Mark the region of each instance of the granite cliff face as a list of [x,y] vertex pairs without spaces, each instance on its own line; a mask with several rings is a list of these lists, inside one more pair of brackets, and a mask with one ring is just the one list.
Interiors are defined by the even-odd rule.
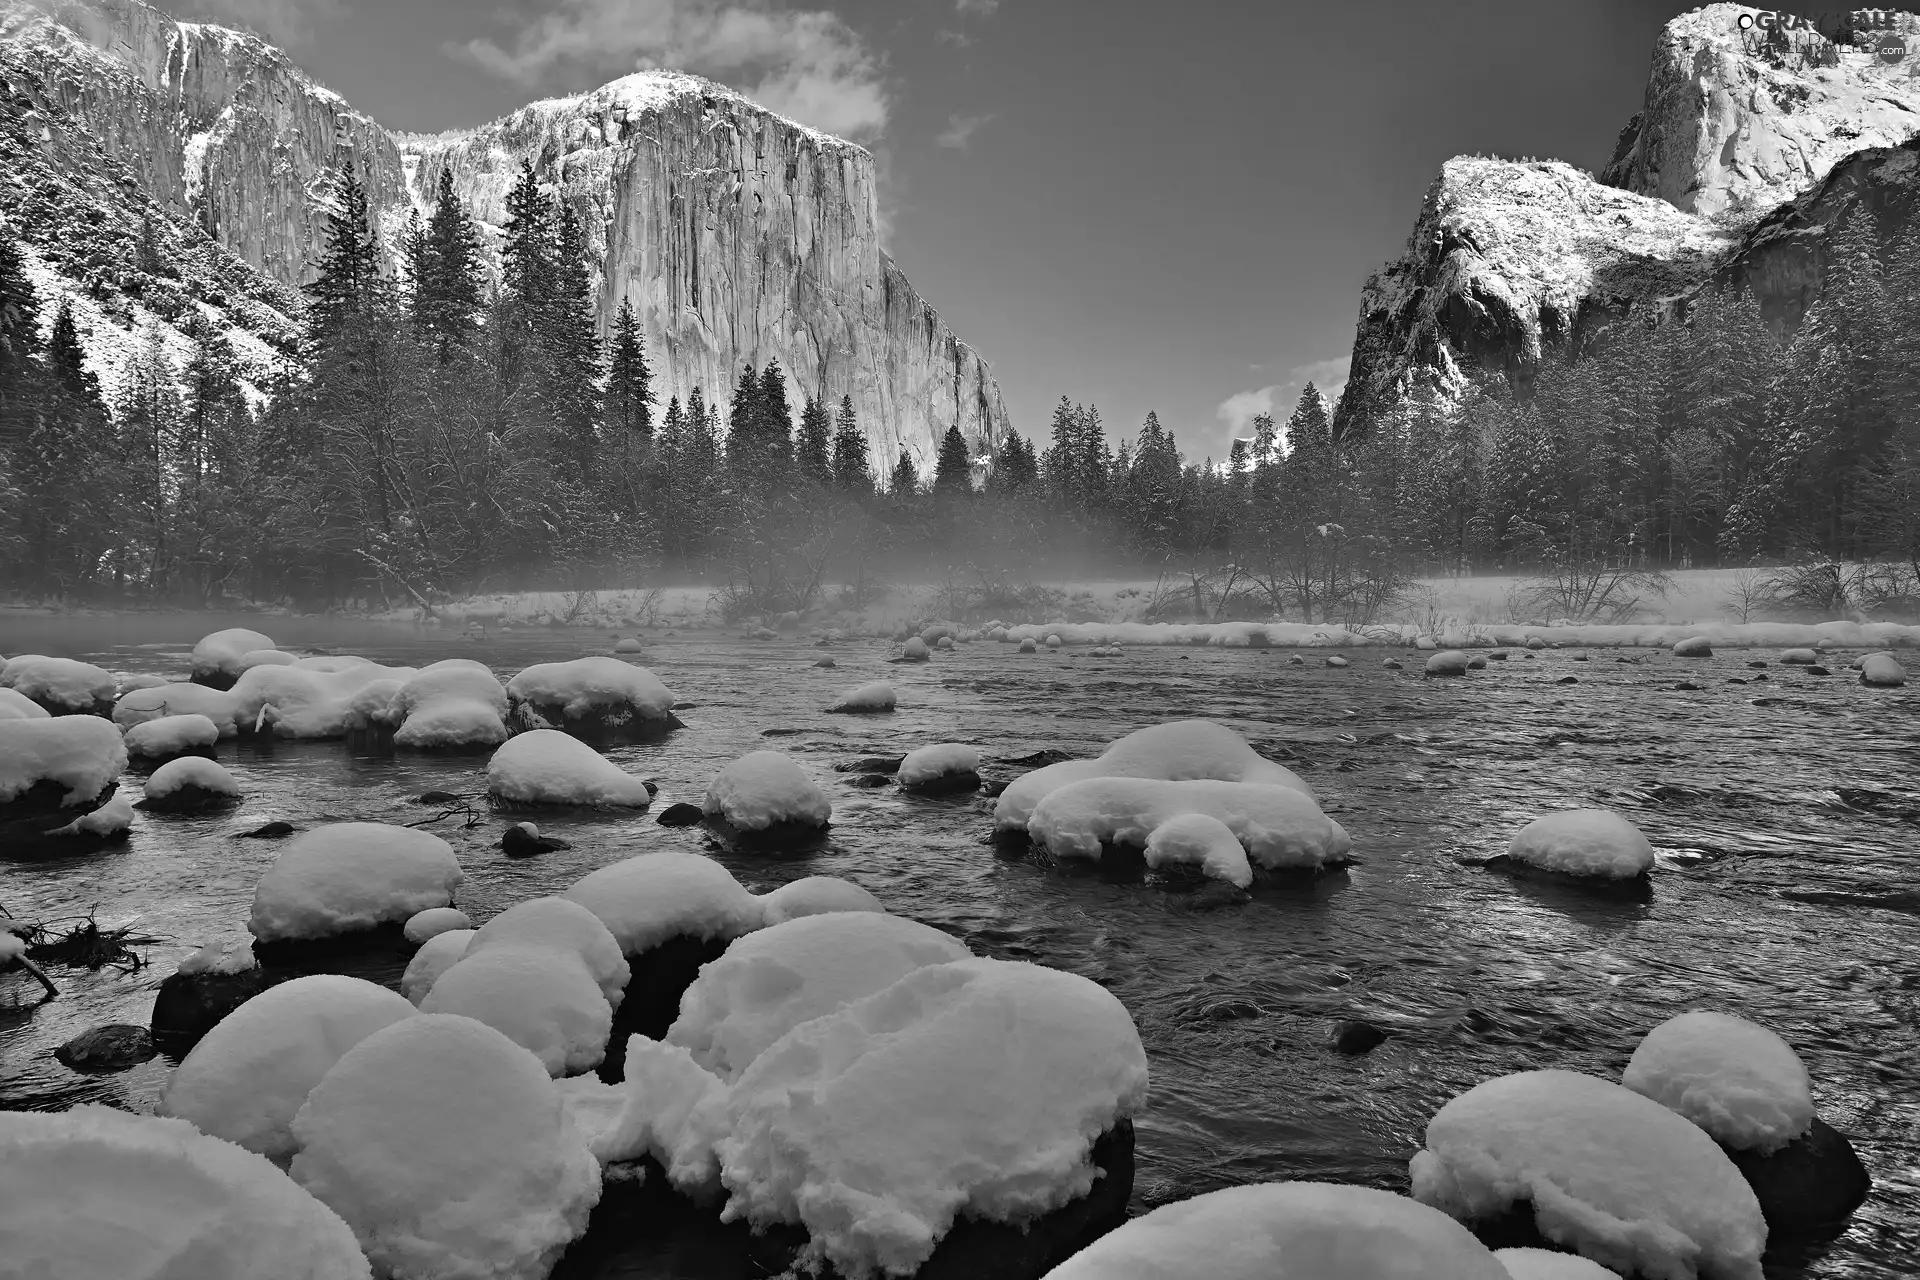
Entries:
[[[1473,381],[1499,375],[1523,395],[1541,361],[1594,329],[1629,314],[1668,311],[1710,281],[1736,281],[1754,290],[1767,317],[1785,331],[1819,294],[1826,228],[1858,199],[1886,218],[1905,217],[1913,139],[1920,129],[1920,18],[1862,13],[1839,46],[1816,30],[1742,30],[1743,6],[1715,4],[1672,20],[1657,42],[1644,110],[1628,125],[1602,180],[1564,163],[1458,158],[1447,163],[1428,191],[1404,254],[1371,276],[1364,286],[1348,387],[1335,419],[1340,430],[1354,429],[1419,387],[1457,396]],[[1872,49],[1888,32],[1903,36],[1912,52],[1895,64]]]
[[[73,134],[73,147],[103,156],[138,187],[134,223],[157,210],[164,225],[198,230],[282,287],[303,283],[322,247],[333,173],[356,164],[383,228],[395,233],[449,168],[494,244],[505,219],[505,196],[524,159],[581,214],[589,233],[603,329],[628,299],[644,323],[661,402],[699,386],[723,402],[742,364],[779,358],[798,396],[851,397],[880,469],[908,451],[924,470],[953,423],[983,453],[1010,429],[999,391],[983,360],[950,331],[880,248],[873,158],[864,149],[792,123],[705,79],[663,72],[632,76],[587,94],[534,104],[481,129],[433,138],[392,134],[307,77],[280,51],[251,35],[173,19],[139,0],[0,0],[0,70],[32,84],[45,109],[37,126]],[[17,221],[20,209],[0,182],[0,214]]]

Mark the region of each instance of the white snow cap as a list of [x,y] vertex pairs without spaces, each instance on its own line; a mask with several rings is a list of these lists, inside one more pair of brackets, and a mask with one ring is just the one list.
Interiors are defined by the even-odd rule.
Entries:
[[91,802],[122,774],[129,760],[119,732],[105,718],[78,715],[32,719],[0,719],[0,805],[14,801],[42,780],[65,788],[63,806],[72,807]]
[[680,1013],[665,1037],[667,1043],[684,1047],[704,1069],[731,1084],[759,1054],[794,1027],[884,989],[917,968],[971,958],[967,946],[951,936],[910,919],[874,912],[842,912],[810,916],[772,926],[736,940],[721,958],[707,964],[681,998]]
[[978,773],[979,754],[976,748],[963,744],[948,743],[925,746],[908,753],[904,758],[896,775],[899,783],[904,786],[922,785],[946,777]]
[[649,669],[607,656],[592,656],[565,662],[531,665],[512,678],[505,687],[513,699],[557,706],[567,715],[575,717],[627,707],[644,719],[661,719],[670,713],[676,697]]
[[882,912],[886,909],[871,893],[851,881],[831,876],[809,876],[789,883],[757,897],[763,910],[764,923],[768,925],[828,912]]
[[206,973],[227,975],[249,971],[259,966],[252,949],[253,938],[235,938],[222,939],[207,943],[183,959],[176,972],[185,975]]
[[722,1220],[803,1223],[811,1236],[801,1264],[829,1262],[849,1277],[910,1273],[925,1261],[960,1213],[993,1220],[1027,1220],[1087,1194],[1096,1178],[1090,1154],[1094,1138],[1145,1103],[1148,1064],[1131,1019],[1115,997],[1086,978],[1025,963],[972,959],[918,968],[879,992],[796,1026],[758,1055],[731,1086],[700,1068],[684,1048],[635,1036],[627,1048],[628,1103],[616,1128],[595,1141],[604,1159],[632,1145],[659,1154],[676,1185],[699,1194],[719,1181],[730,1194]]
[[1287,786],[1311,797],[1310,787],[1291,771],[1258,755],[1240,734],[1211,720],[1186,720],[1139,729],[1115,741],[1097,759],[1064,761],[1037,769],[1016,779],[998,799],[994,816],[996,827],[1004,830],[1024,828],[1040,800],[1051,791],[1067,784],[1097,777],[1127,777],[1168,780],[1206,779]]
[[1620,1280],[1617,1274],[1590,1260],[1577,1255],[1536,1248],[1512,1248],[1495,1251],[1494,1256],[1505,1268],[1513,1280]]
[[536,729],[512,737],[496,750],[488,764],[488,791],[495,797],[521,803],[620,806],[646,808],[651,802],[651,794],[642,780],[624,771],[588,744],[556,729]]
[[370,1280],[370,1269],[347,1224],[272,1163],[180,1120],[134,1114],[90,1103],[59,1113],[0,1112],[0,1236],[8,1249],[0,1264],[12,1276],[67,1280],[101,1277],[123,1280],[238,1280],[285,1277],[303,1280]]
[[1471,1233],[1449,1217],[1404,1196],[1365,1187],[1301,1181],[1236,1186],[1168,1204],[1125,1223],[1049,1272],[1045,1280],[1310,1280],[1509,1280],[1507,1271]]
[[1425,1148],[1410,1163],[1414,1197],[1466,1221],[1495,1215],[1528,1200],[1541,1233],[1624,1275],[1637,1271],[1685,1280],[1758,1280],[1767,1231],[1755,1193],[1725,1154],[1702,1129],[1678,1123],[1667,1108],[1609,1081],[1566,1070],[1522,1072],[1485,1082],[1448,1102],[1428,1124]]
[[21,654],[0,666],[0,684],[33,701],[73,711],[91,711],[97,702],[112,702],[118,694],[118,684],[112,674],[97,666],[71,659]]
[[893,711],[897,704],[896,692],[888,682],[876,681],[842,692],[830,707],[830,711],[847,712],[884,712]]
[[702,807],[707,814],[720,816],[741,831],[761,831],[781,822],[825,827],[831,815],[831,803],[823,792],[793,760],[782,753],[762,750],[753,752],[721,768],[710,784]]
[[440,976],[461,959],[475,932],[470,929],[459,929],[437,934],[430,938],[415,952],[402,976],[400,987],[401,994],[417,1007],[424,999]]
[[403,936],[407,941],[420,945],[443,933],[462,930],[471,932],[471,921],[465,913],[453,907],[437,907],[418,912],[407,920],[403,929]]
[[1155,827],[1146,837],[1145,860],[1150,869],[1161,870],[1176,867],[1194,867],[1206,878],[1224,881],[1243,889],[1252,885],[1253,873],[1245,852],[1233,830],[1219,819],[1204,813],[1183,813],[1167,819]]
[[188,787],[195,787],[220,796],[239,797],[241,793],[238,783],[226,769],[211,759],[198,756],[181,756],[163,764],[150,775],[144,786],[143,794],[147,800],[162,800]]
[[625,955],[632,957],[676,936],[730,940],[760,927],[764,919],[763,905],[719,863],[704,856],[670,849],[629,858],[592,871],[560,895],[584,906],[609,927]]
[[577,955],[565,949],[527,944],[497,945],[479,951],[471,941],[462,957],[442,973],[419,1003],[421,1013],[459,1014],[487,1024],[536,1056],[548,1074],[557,1077],[591,1069],[603,1059],[612,1024],[612,1008]]
[[[297,665],[266,665],[250,667],[231,689],[236,724],[249,728],[262,724],[279,738],[317,740],[342,737],[354,726],[354,711],[364,690],[381,688],[389,701],[402,683],[417,674],[412,668],[389,668],[356,658],[352,659],[301,659]],[[308,666],[317,660],[330,664],[349,663],[337,671]]]
[[394,696],[387,712],[387,722],[397,725],[394,741],[397,746],[416,748],[490,746],[506,741],[509,735],[503,720],[508,706],[505,690],[486,665],[467,659],[448,659],[426,666],[405,682]]
[[125,733],[124,741],[130,755],[151,758],[161,758],[213,747],[219,741],[220,731],[211,719],[198,713],[162,717],[133,725]]
[[469,1018],[420,1013],[360,1040],[322,1079],[292,1122],[301,1149],[292,1161],[291,1176],[346,1219],[378,1273],[399,1276],[469,1276],[500,1280],[544,1280],[564,1248],[583,1231],[601,1189],[599,1167],[570,1123],[547,1074],[532,1055],[492,1028]]
[[1507,852],[1514,860],[1539,868],[1572,875],[1627,879],[1647,873],[1654,864],[1653,850],[1644,835],[1625,818],[1609,810],[1583,809],[1554,812],[1532,821],[1513,837]]
[[484,924],[468,947],[467,955],[473,955],[495,946],[531,946],[553,949],[576,958],[586,969],[610,1006],[617,1009],[630,976],[629,966],[614,935],[594,913],[576,901],[553,895],[518,902]]
[[450,905],[454,891],[464,878],[449,844],[428,832],[378,823],[338,823],[317,827],[293,837],[258,884],[248,928],[258,941],[319,938],[407,920],[424,909]]
[[160,1101],[160,1112],[192,1122],[201,1131],[274,1159],[288,1158],[298,1148],[289,1125],[310,1092],[342,1054],[370,1034],[416,1012],[410,1003],[389,989],[357,978],[325,974],[301,977],[271,987],[244,1002],[195,1045],[172,1076]]
[[1771,1153],[1809,1132],[1814,1115],[1808,1072],[1794,1050],[1773,1031],[1742,1018],[1717,1012],[1695,1011],[1676,1016],[1653,1029],[1636,1048],[1621,1081],[1628,1088],[1686,1117],[1728,1148]]
[[117,789],[112,797],[101,806],[50,832],[50,836],[84,836],[103,838],[118,835],[130,829],[135,817],[132,802],[124,792]]
[[154,720],[181,715],[201,715],[213,722],[222,737],[232,737],[238,730],[234,694],[191,683],[173,683],[137,689],[123,694],[114,705],[112,721],[124,729]]
[[1230,830],[1253,865],[1269,870],[1319,867],[1346,856],[1352,845],[1342,826],[1325,816],[1310,796],[1287,786],[1203,780],[1171,781],[1134,777],[1097,777],[1055,788],[1037,804],[1027,825],[1028,834],[1057,858],[1100,859],[1104,843],[1144,847],[1155,830],[1171,820],[1198,813],[1218,820]]
[[213,633],[203,638],[195,645],[191,655],[192,672],[196,677],[218,675],[238,677],[244,669],[244,659],[250,652],[275,650],[275,643],[264,634],[247,629],[235,628]]
[[24,695],[10,688],[0,687],[0,719],[42,719],[49,718],[51,713]]

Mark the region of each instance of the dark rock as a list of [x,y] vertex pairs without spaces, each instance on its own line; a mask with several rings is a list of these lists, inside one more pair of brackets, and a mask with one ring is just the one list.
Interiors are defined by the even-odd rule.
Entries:
[[1021,757],[1002,758],[998,763],[1036,768],[1062,762],[1076,757],[1068,753],[1053,749],[1042,749]]
[[1509,657],[1507,650],[1493,650],[1486,655],[1490,661],[1507,661]]
[[1831,676],[1831,671],[1824,666],[1818,665],[1807,665],[1802,668],[1805,674],[1815,676]]
[[976,790],[981,786],[981,780],[977,772],[969,770],[964,772],[944,774],[916,784],[901,784],[902,790],[914,794],[927,796],[951,794]]
[[1368,1022],[1356,1020],[1345,1020],[1336,1024],[1329,1038],[1330,1047],[1340,1053],[1352,1056],[1364,1055],[1377,1047],[1387,1039],[1387,1033],[1382,1029]]
[[1588,654],[1576,654],[1571,656],[1570,660],[1577,662],[1586,662],[1591,660]]
[[293,825],[284,821],[276,820],[267,823],[253,830],[236,834],[236,838],[280,838],[291,834],[296,830]]
[[1699,691],[1704,687],[1691,681],[1682,681],[1677,683],[1673,687],[1675,691]]
[[648,793],[650,799],[657,796],[659,791],[659,786],[656,779],[647,779],[642,782]]
[[834,769],[838,772],[895,774],[906,757],[902,756],[887,757],[864,757],[856,760],[835,765]]
[[177,972],[166,978],[158,989],[150,1019],[150,1030],[155,1043],[169,1054],[183,1055],[221,1020],[251,997],[276,983],[264,969],[257,967],[235,974],[201,973],[184,975]]
[[736,826],[719,813],[704,814],[705,824],[709,832],[723,844],[735,851],[765,855],[804,856],[818,850],[824,842],[830,827],[830,822],[815,823],[792,819],[778,821],[762,828],[744,828]]
[[231,690],[238,679],[238,675],[223,671],[203,670],[195,669],[190,676],[190,682],[222,692]]
[[981,795],[986,798],[996,798],[1005,792],[1010,783],[1005,780],[984,781],[981,787]]
[[827,656],[816,661],[813,666],[817,668],[837,668],[837,663],[833,657]]
[[84,1032],[56,1048],[53,1055],[65,1066],[80,1072],[114,1072],[128,1069],[152,1058],[158,1052],[148,1028],[130,1024],[107,1024]]
[[685,726],[671,711],[652,716],[630,702],[599,706],[577,715],[568,712],[564,703],[523,700],[509,693],[508,728],[516,732],[545,728],[557,729],[581,740],[596,744],[654,742]]
[[1532,865],[1503,853],[1488,857],[1479,864],[1485,869],[1500,872],[1528,884],[1537,885],[1550,892],[1563,889],[1576,891],[1582,895],[1636,902],[1652,901],[1652,881],[1649,873],[1623,878],[1577,875]]
[[1577,677],[1570,675],[1559,677],[1556,683],[1562,685],[1576,684],[1579,682]]
[[571,848],[569,842],[559,838],[540,835],[531,823],[517,823],[508,827],[503,833],[500,847],[509,857],[522,857]]
[[[10,801],[0,804],[0,860],[29,860],[92,851],[108,841],[97,837],[52,836],[54,832],[100,807],[114,794],[116,783],[111,782],[95,797],[71,806],[66,806],[67,789],[60,783],[44,779],[35,783]],[[125,839],[123,832],[112,839]]]
[[1769,680],[1769,676],[1765,673],[1751,677],[1749,683],[1754,683],[1765,682]]
[[678,1015],[681,997],[697,976],[701,967],[719,958],[727,948],[728,940],[676,935],[649,949],[627,957],[632,975],[613,1020],[606,1057],[598,1068],[599,1079],[612,1084],[624,1080],[624,1061],[628,1038],[636,1034],[662,1040]]
[[700,806],[684,802],[680,802],[669,806],[656,817],[656,824],[669,827],[685,827],[699,825],[704,819],[704,814]]
[[1727,1154],[1754,1190],[1769,1229],[1769,1245],[1780,1235],[1801,1236],[1829,1234],[1839,1228],[1868,1195],[1872,1181],[1848,1140],[1816,1116],[1810,1132],[1770,1155],[1727,1149]]
[[432,790],[424,793],[417,798],[416,803],[435,806],[451,806],[463,803],[464,798],[453,793],[441,790]]
[[186,783],[165,796],[147,798],[137,802],[135,807],[154,812],[177,815],[190,815],[234,806],[240,802],[240,797],[229,792],[213,790],[193,783]]
[[1762,670],[1768,668],[1769,663],[1765,661],[1755,660],[1747,662],[1746,666],[1750,669]]
[[849,784],[857,788],[868,789],[875,789],[889,786],[893,784],[893,778],[885,774],[865,774],[851,779]]

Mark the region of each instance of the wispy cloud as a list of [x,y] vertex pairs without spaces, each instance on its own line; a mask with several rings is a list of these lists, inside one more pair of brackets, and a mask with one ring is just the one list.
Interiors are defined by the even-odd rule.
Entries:
[[1291,369],[1286,381],[1236,393],[1223,401],[1216,409],[1216,418],[1226,426],[1231,436],[1245,436],[1251,433],[1254,417],[1267,412],[1284,420],[1308,383],[1312,383],[1332,402],[1336,401],[1347,380],[1350,363],[1350,355],[1316,361]]
[[632,70],[669,67],[705,74],[732,85],[769,108],[826,131],[855,139],[879,135],[888,121],[890,103],[881,59],[847,24],[831,11],[784,9],[766,0],[559,0],[543,14],[524,23],[505,44],[485,37],[447,45],[447,51],[507,78],[531,85],[554,73],[612,75]]
[[951,44],[959,48],[966,48],[975,43],[975,37],[964,32],[948,28],[940,28],[935,33],[938,40]]
[[983,18],[992,16],[1000,6],[1001,0],[955,0],[954,5],[955,11],[965,16]]
[[936,141],[940,147],[961,150],[968,149],[974,134],[983,126],[996,118],[991,114],[968,115],[953,114],[948,117],[948,127],[937,136]]

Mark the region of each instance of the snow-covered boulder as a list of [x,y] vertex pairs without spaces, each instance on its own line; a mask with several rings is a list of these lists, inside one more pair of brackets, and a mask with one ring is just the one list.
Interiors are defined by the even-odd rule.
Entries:
[[1695,636],[1682,639],[1672,646],[1672,654],[1677,657],[1692,658],[1707,658],[1713,655],[1711,642],[1707,637]]
[[911,637],[905,643],[902,657],[908,661],[927,661],[930,657],[930,650],[928,644],[919,637]]
[[402,684],[387,709],[386,720],[395,727],[394,745],[405,748],[432,749],[467,749],[498,746],[510,736],[504,721],[508,708],[506,691],[486,665],[467,659],[448,659],[428,665]]
[[124,696],[128,693],[139,690],[164,686],[171,682],[161,676],[150,674],[121,675],[118,686],[120,696]]
[[49,718],[51,713],[34,701],[10,688],[0,687],[0,719],[40,719]]
[[610,1006],[618,1008],[631,972],[618,940],[598,916],[575,900],[556,896],[546,896],[518,902],[484,924],[467,947],[469,957],[497,946],[549,948],[570,955],[583,965]]
[[167,716],[133,725],[124,734],[124,743],[131,757],[163,761],[186,755],[210,756],[220,737],[218,726],[203,714]]
[[371,929],[384,924],[400,924],[426,908],[448,906],[464,876],[447,842],[425,831],[384,824],[355,822],[322,825],[293,837],[258,884],[248,928],[258,942],[318,939]]
[[1246,854],[1233,830],[1218,818],[1204,813],[1182,813],[1162,821],[1147,835],[1144,850],[1148,870],[1170,875],[1193,875],[1225,882],[1244,890],[1252,884],[1253,872]]
[[612,806],[645,809],[653,798],[644,781],[624,771],[579,738],[555,729],[536,729],[511,737],[494,752],[487,767],[488,794],[497,801],[521,804]]
[[408,919],[403,927],[403,936],[405,940],[416,945],[421,945],[441,934],[453,931],[472,931],[471,919],[463,912],[453,907],[434,907],[417,913]]
[[1620,881],[1647,876],[1655,863],[1653,849],[1644,835],[1621,815],[1608,810],[1584,809],[1555,812],[1532,821],[1512,838],[1506,857],[1512,863],[1563,875]]
[[1406,1197],[1372,1188],[1302,1181],[1236,1186],[1164,1205],[1109,1232],[1046,1275],[1046,1280],[1317,1280],[1511,1280],[1506,1269],[1471,1233],[1446,1215]]
[[1784,665],[1798,665],[1807,666],[1819,664],[1819,655],[1813,648],[1791,648],[1783,651],[1777,660]]
[[927,792],[943,792],[974,789],[979,786],[979,753],[974,747],[963,744],[945,743],[922,747],[907,753],[896,773],[898,784],[905,789]]
[[155,1040],[173,1054],[183,1054],[241,1005],[273,984],[253,953],[251,937],[218,939],[207,943],[181,961],[176,971],[161,982],[155,996],[149,1027]]
[[1466,675],[1471,668],[1472,660],[1468,654],[1459,650],[1446,650],[1432,654],[1426,661],[1424,668],[1425,674],[1430,677],[1454,677]]
[[996,802],[994,826],[1000,831],[1024,831],[1036,805],[1047,793],[1073,782],[1102,777],[1131,777],[1174,781],[1201,779],[1286,786],[1311,796],[1311,788],[1293,772],[1258,755],[1240,734],[1209,720],[1188,720],[1157,725],[1134,731],[1112,743],[1100,757],[1089,760],[1069,760],[1039,768],[1014,780]]
[[402,976],[400,987],[401,994],[416,1006],[423,1000],[439,977],[461,959],[475,932],[470,929],[457,929],[434,935],[421,945],[409,962]]
[[124,838],[134,822],[134,804],[126,794],[117,790],[101,806],[47,832],[48,841],[54,843],[100,844]]
[[400,1277],[465,1276],[502,1280],[544,1280],[565,1247],[583,1232],[601,1189],[599,1166],[573,1128],[548,1075],[534,1056],[489,1026],[455,1015],[417,1014],[369,1035],[346,1053],[316,1086],[292,1123],[300,1147],[291,1164],[291,1176],[346,1220],[378,1274]]
[[830,876],[809,876],[788,883],[758,897],[765,925],[831,912],[882,912],[886,909],[871,893],[853,882]]
[[228,770],[211,759],[192,755],[176,757],[162,765],[151,774],[144,784],[142,807],[161,812],[188,813],[237,802],[242,797],[239,785]]
[[271,1158],[286,1159],[297,1149],[290,1123],[312,1089],[345,1052],[367,1036],[415,1012],[413,1005],[393,991],[361,979],[331,973],[294,978],[257,994],[226,1016],[188,1053],[170,1079],[159,1103],[161,1113],[185,1119],[202,1131]]
[[1866,656],[1861,660],[1859,680],[1862,684],[1875,687],[1903,687],[1907,682],[1907,673],[1904,667],[1893,655],[1886,653],[1877,653]]
[[618,655],[636,655],[644,652],[644,646],[638,638],[632,637],[618,639],[614,646],[614,653]]
[[731,1084],[762,1052],[794,1027],[884,989],[917,968],[971,958],[967,946],[949,935],[907,918],[872,912],[839,912],[809,916],[770,926],[736,940],[719,959],[708,964],[681,998],[679,1014],[666,1036],[666,1043],[683,1047],[703,1069]]
[[759,1054],[731,1085],[700,1067],[685,1048],[635,1037],[628,1049],[626,1105],[617,1124],[594,1140],[603,1159],[645,1151],[658,1156],[676,1186],[699,1195],[722,1189],[730,1196],[722,1217],[755,1225],[800,1224],[810,1233],[799,1264],[829,1263],[845,1275],[910,1274],[926,1260],[959,1216],[1021,1222],[1076,1201],[1096,1188],[1095,1142],[1104,1132],[1123,1127],[1145,1101],[1148,1065],[1131,1019],[1115,997],[1088,979],[1024,963],[970,959],[918,968],[874,994],[796,1026]]
[[0,820],[48,810],[92,808],[112,786],[129,763],[120,732],[108,721],[92,716],[50,716],[41,718],[0,720]]
[[97,666],[71,659],[21,654],[0,666],[0,687],[9,688],[56,716],[76,714],[110,715],[118,694],[118,684],[112,674]]
[[1099,860],[1110,847],[1144,851],[1159,826],[1188,815],[1206,815],[1224,824],[1240,844],[1251,867],[1265,872],[1309,871],[1344,861],[1352,846],[1345,829],[1325,815],[1310,796],[1285,785],[1194,780],[1172,781],[1146,778],[1096,777],[1051,790],[1035,807],[1026,828],[1031,839],[1057,859]]
[[720,819],[741,835],[805,835],[827,827],[831,814],[831,804],[826,795],[794,760],[780,752],[755,751],[723,767],[709,784],[702,807],[707,817]]
[[418,1004],[422,1013],[459,1014],[487,1024],[536,1056],[547,1073],[556,1077],[588,1071],[603,1060],[614,1016],[607,1000],[577,955],[563,948],[524,944],[476,948],[478,933],[461,958],[442,973]]
[[250,651],[242,655],[237,665],[241,673],[258,666],[293,666],[300,660],[298,655],[280,650],[270,648]]
[[529,666],[511,679],[506,686],[512,727],[519,729],[551,728],[595,741],[648,739],[683,726],[671,711],[676,697],[650,670],[616,658],[595,656],[570,661]]
[[1484,1082],[1447,1103],[1428,1124],[1425,1147],[1410,1162],[1413,1196],[1470,1224],[1530,1206],[1539,1234],[1619,1272],[1719,1280],[1758,1280],[1767,1231],[1755,1194],[1723,1151],[1700,1129],[1676,1122],[1668,1109],[1617,1084],[1573,1072],[1551,1070],[1520,1073]]
[[182,1120],[132,1114],[106,1106],[84,1105],[56,1113],[9,1111],[0,1114],[0,1239],[7,1243],[0,1267],[23,1280],[262,1280],[266,1277],[298,1277],[302,1280],[369,1280],[371,1270],[351,1231],[339,1216],[266,1159],[202,1132]]
[[1020,640],[1016,652],[1023,654],[1034,654],[1038,652],[1039,645],[1031,636]]
[[828,709],[833,712],[852,713],[881,713],[895,710],[897,703],[896,692],[888,682],[874,681],[842,692]]
[[250,652],[275,650],[275,643],[264,634],[247,629],[235,628],[213,633],[203,638],[195,645],[191,655],[191,679],[195,683],[219,690],[230,689],[244,670],[244,660]]
[[726,943],[761,926],[765,915],[760,900],[744,888],[723,865],[702,855],[668,850],[633,857],[594,870],[560,895],[587,908],[611,931],[624,955],[630,959],[679,936]]
[[1513,1280],[1619,1280],[1618,1274],[1578,1255],[1537,1248],[1511,1248],[1496,1251],[1494,1255]]
[[261,665],[246,670],[231,687],[234,721],[241,732],[269,732],[275,737],[319,741],[346,736],[352,727],[362,692],[371,688],[382,691],[387,701],[416,673],[412,668],[389,668],[360,659],[325,659],[329,665],[343,661],[349,664],[336,671],[307,665],[316,660],[304,659],[293,665]]
[[217,728],[221,737],[233,737],[239,729],[232,693],[193,683],[174,683],[137,689],[121,695],[112,710],[113,722],[125,729],[160,719],[183,715],[200,715],[211,721]]

